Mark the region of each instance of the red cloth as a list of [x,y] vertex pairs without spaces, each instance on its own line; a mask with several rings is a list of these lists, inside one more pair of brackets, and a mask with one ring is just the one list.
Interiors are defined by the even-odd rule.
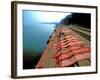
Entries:
[[77,62],[74,56],[70,58],[69,57],[66,61],[66,59],[59,62],[58,64],[60,67],[69,66]]
[[[70,66],[71,65],[79,61],[80,60],[89,59],[90,57],[90,48],[84,47],[84,42],[80,41],[79,42],[79,38],[78,40],[75,36],[64,36],[66,37],[61,37],[57,39],[56,40],[54,45],[55,51],[55,55],[54,53],[53,58],[55,58],[56,62],[56,67]],[[64,47],[65,49],[62,51],[62,50]]]
[[74,54],[76,61],[85,60],[90,58],[90,53],[84,53],[75,55]]
[[90,52],[90,48],[85,47],[81,47],[83,48],[77,49],[72,50],[74,54],[75,54],[82,53],[80,54]]

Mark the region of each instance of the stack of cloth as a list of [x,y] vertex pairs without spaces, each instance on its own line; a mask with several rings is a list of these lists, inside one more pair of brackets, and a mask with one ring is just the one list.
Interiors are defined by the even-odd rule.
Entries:
[[55,52],[52,57],[53,58],[54,58],[56,63],[55,67],[66,67],[73,66],[75,63],[78,67],[79,66],[78,61],[85,60],[90,60],[90,52],[91,52],[90,48],[85,46],[84,44],[85,43],[81,41],[77,38],[79,37],[73,36],[73,35],[71,31],[72,30],[64,30],[60,29],[57,33],[57,34],[54,45]]

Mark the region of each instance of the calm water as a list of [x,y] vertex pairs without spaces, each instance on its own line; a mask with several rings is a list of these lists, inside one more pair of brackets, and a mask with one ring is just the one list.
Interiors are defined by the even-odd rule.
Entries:
[[41,24],[37,23],[36,25],[30,26],[24,26],[24,31],[23,29],[24,34],[23,37],[24,35],[23,39],[24,37],[24,44],[23,42],[24,46],[24,50],[29,51],[42,52],[43,52],[44,48],[48,45],[46,43],[49,37],[52,33],[54,29],[53,26],[54,28],[54,24]]
[[66,14],[62,13],[47,12],[35,11],[30,11],[24,10],[23,13],[23,68],[26,69],[30,69],[35,67],[35,66],[38,62],[40,58],[40,57],[47,46],[46,42],[47,42],[48,39],[54,30],[56,24],[54,23],[59,23],[60,20],[66,16]]

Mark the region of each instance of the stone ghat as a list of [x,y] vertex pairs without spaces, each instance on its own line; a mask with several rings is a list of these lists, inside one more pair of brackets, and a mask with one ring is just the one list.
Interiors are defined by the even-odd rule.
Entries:
[[83,41],[79,41],[81,40],[76,36],[74,35],[73,37],[73,33],[70,29],[66,28],[58,28],[60,29],[55,32],[56,33],[56,37],[54,45],[55,52],[52,56],[52,57],[55,61],[56,62],[55,67],[65,67],[72,66],[76,65],[79,66],[78,61],[85,60],[90,60],[90,53],[91,51],[89,47],[86,47]]

